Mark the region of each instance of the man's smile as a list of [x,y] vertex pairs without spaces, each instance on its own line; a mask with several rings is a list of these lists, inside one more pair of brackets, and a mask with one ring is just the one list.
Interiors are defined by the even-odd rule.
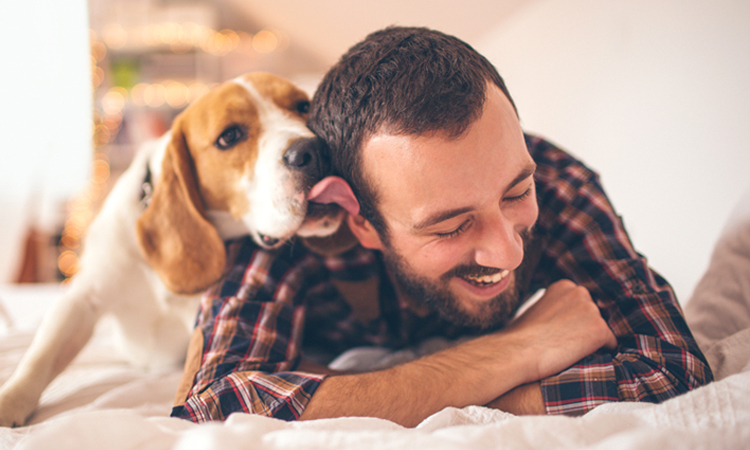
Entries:
[[460,289],[480,299],[491,299],[496,297],[506,291],[508,287],[512,284],[513,274],[510,270],[505,269],[492,274],[480,275],[456,275],[454,279]]
[[477,286],[484,287],[496,284],[503,280],[510,272],[510,271],[506,269],[490,275],[476,276],[472,276],[468,275],[463,277],[462,278],[468,282]]

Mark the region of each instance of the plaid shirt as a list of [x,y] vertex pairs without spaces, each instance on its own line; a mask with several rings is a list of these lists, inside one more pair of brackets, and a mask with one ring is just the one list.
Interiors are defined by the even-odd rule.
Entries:
[[[451,339],[476,334],[476,330],[457,327],[438,316],[437,312],[416,312],[394,286],[378,253],[358,247],[338,257],[320,257],[293,243],[276,252],[262,251],[248,237],[228,243],[229,274],[203,297],[197,321],[201,360],[185,403],[174,408],[171,415],[196,421],[223,420],[232,412],[247,412],[291,420],[299,418],[324,376],[297,371],[303,343],[306,351],[336,354],[356,346],[373,345],[399,349],[436,335]],[[565,277],[587,288],[619,341],[617,352],[599,351],[558,374],[540,381],[547,413],[578,415],[606,402],[623,401],[660,402],[712,381],[711,370],[689,331],[670,285],[646,265],[646,260],[634,250],[622,224],[600,186],[597,175],[570,156],[542,139],[526,136],[527,146],[538,167],[535,176],[540,210],[533,243],[518,274],[523,298]],[[370,281],[368,294],[379,303],[379,316],[365,320],[358,319],[344,297],[342,286],[365,286]]]

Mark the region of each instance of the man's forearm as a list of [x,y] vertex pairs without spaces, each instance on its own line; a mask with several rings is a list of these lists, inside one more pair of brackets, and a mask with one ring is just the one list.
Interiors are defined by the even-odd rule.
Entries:
[[448,406],[460,407],[486,404],[519,385],[532,380],[526,380],[530,375],[528,354],[512,333],[498,333],[481,337],[427,357],[382,371],[359,374],[332,376],[323,381],[302,415],[302,420],[348,416],[363,416],[384,418],[406,426],[415,426],[429,416]]
[[546,411],[544,400],[539,381],[519,386],[513,389],[489,403],[485,406],[492,408],[497,409],[517,415],[544,415]]
[[499,398],[518,386],[541,380],[565,369],[603,346],[614,347],[617,342],[587,291],[564,279],[550,286],[542,298],[510,326],[498,332],[480,337],[427,357],[383,371],[354,375],[331,376],[321,383],[301,417],[307,419],[353,416],[381,417],[407,426],[414,426],[430,415],[448,406],[486,405],[496,400],[515,413],[507,404],[515,399],[529,400],[528,413],[539,411],[541,391],[533,386],[516,392],[503,399]]

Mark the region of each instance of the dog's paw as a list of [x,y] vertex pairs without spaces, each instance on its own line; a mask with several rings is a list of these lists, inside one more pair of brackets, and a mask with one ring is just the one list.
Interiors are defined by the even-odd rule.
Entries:
[[8,389],[5,385],[0,391],[0,426],[5,427],[18,427],[23,426],[36,407],[38,400],[38,396],[29,395],[14,389]]

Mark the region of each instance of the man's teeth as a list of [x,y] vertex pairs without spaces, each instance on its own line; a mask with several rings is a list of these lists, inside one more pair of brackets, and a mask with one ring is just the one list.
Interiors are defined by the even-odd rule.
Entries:
[[486,275],[478,277],[466,276],[465,279],[476,284],[482,284],[486,285],[498,283],[503,279],[510,273],[507,269],[496,273],[492,275]]

